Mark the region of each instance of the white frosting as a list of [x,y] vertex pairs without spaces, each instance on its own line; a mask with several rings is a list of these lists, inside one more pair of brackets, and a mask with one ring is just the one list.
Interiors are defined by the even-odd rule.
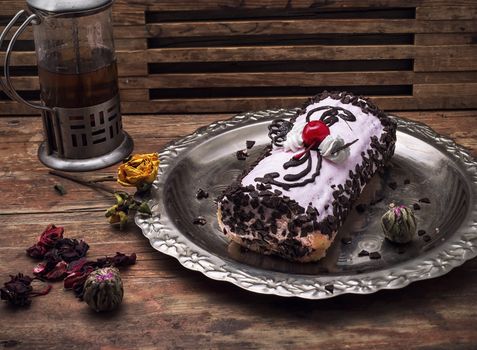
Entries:
[[[298,117],[292,130],[296,129],[292,135],[297,135],[298,131],[306,121],[306,113],[310,110],[320,106],[333,106],[345,108],[356,116],[356,122],[346,122],[341,119],[330,127],[331,135],[339,135],[345,143],[351,142],[357,139],[359,140],[348,148],[349,156],[344,160],[342,155],[337,155],[337,163],[323,157],[321,172],[313,182],[301,187],[293,187],[288,190],[272,185],[272,189],[278,189],[305,208],[311,203],[318,211],[321,217],[332,213],[333,189],[331,185],[344,184],[349,177],[349,170],[355,171],[355,166],[362,163],[361,152],[365,151],[370,148],[371,136],[380,136],[383,132],[383,127],[379,119],[371,114],[363,113],[359,107],[351,104],[344,104],[329,97],[321,101],[308,106],[302,115]],[[283,169],[283,164],[291,159],[296,152],[291,147],[297,144],[296,140],[290,142],[287,149],[283,147],[274,147],[270,155],[259,162],[242,180],[242,186],[257,185],[255,178],[262,177],[268,173],[277,172],[281,175],[275,180],[287,183],[282,177],[288,173],[297,173],[306,168],[306,162],[294,168]],[[299,181],[310,178],[315,171],[317,162],[316,151],[311,151],[312,165],[312,171]],[[309,120],[319,120],[325,110],[313,113]],[[324,209],[325,205],[329,205],[328,210]],[[335,137],[335,142],[341,142]]]
[[336,151],[340,147],[345,145],[344,139],[339,136],[335,138],[329,134],[320,144],[318,147],[322,156],[335,163],[342,163],[349,157],[350,153],[349,147]]
[[283,143],[283,148],[287,151],[296,152],[302,148],[304,147],[302,136],[303,130],[306,124],[306,120],[302,120],[299,122],[295,122],[291,130],[288,132],[286,140]]

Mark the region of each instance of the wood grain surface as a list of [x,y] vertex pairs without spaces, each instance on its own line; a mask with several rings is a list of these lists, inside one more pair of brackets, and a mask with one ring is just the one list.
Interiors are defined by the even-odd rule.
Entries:
[[[322,90],[345,90],[376,98],[382,108],[396,110],[477,109],[477,6],[475,0],[414,0],[410,1],[388,0],[250,0],[198,0],[193,2],[140,0],[117,0],[113,7],[114,32],[123,111],[130,114],[159,113],[226,113],[275,107],[295,107],[299,101]],[[30,100],[39,100],[39,92],[32,30],[28,29],[21,37],[12,56],[14,84],[21,95]],[[36,110],[10,101],[0,92],[0,115],[35,115]],[[25,7],[25,0],[0,0],[0,30],[15,12]],[[0,70],[5,55],[0,51]]]
[[[19,349],[294,349],[451,349],[464,350],[477,348],[476,316],[477,278],[477,260],[472,260],[441,278],[414,283],[404,289],[383,291],[370,295],[347,295],[322,301],[311,301],[254,294],[227,283],[213,281],[196,272],[188,271],[173,259],[154,250],[136,227],[132,225],[122,232],[108,225],[104,217],[104,209],[112,204],[111,198],[83,186],[53,177],[35,156],[41,139],[41,118],[9,116],[0,120],[0,282],[17,272],[30,273],[35,263],[25,255],[25,248],[32,244],[47,224],[54,223],[65,227],[67,237],[85,239],[91,246],[88,256],[92,258],[113,254],[117,251],[128,253],[137,252],[138,263],[122,273],[125,290],[124,304],[114,313],[96,314],[56,282],[50,295],[34,299],[29,309],[17,310],[2,303],[0,307],[0,347]],[[168,142],[192,132],[198,127],[232,116],[228,114],[203,114],[199,115],[132,115],[124,117],[124,127],[135,139],[135,152],[149,152],[158,150]],[[401,112],[400,116],[421,121],[468,148],[477,157],[477,110]],[[52,187],[61,182],[68,192],[65,196],[58,195]],[[115,174],[115,166],[85,176]]]

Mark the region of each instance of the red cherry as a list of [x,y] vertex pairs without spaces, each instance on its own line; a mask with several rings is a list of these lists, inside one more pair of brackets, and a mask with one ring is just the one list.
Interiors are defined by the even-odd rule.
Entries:
[[329,134],[330,136],[330,130],[326,124],[321,121],[315,120],[307,123],[304,128],[302,133],[302,137],[304,145],[308,146],[321,143]]

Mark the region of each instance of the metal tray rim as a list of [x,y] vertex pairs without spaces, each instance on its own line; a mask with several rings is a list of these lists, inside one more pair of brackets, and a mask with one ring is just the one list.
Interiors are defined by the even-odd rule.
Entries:
[[272,294],[285,297],[298,297],[308,299],[324,299],[347,293],[360,294],[370,294],[382,289],[396,289],[404,287],[415,281],[433,278],[446,274],[454,268],[477,256],[477,219],[477,200],[477,162],[467,150],[450,139],[437,133],[425,124],[393,116],[398,124],[398,129],[424,140],[444,153],[457,164],[462,171],[467,175],[466,179],[472,193],[471,210],[465,221],[448,241],[422,255],[418,263],[413,260],[388,269],[354,275],[330,276],[290,275],[282,272],[266,271],[240,264],[232,264],[200,247],[190,240],[177,229],[161,208],[165,207],[162,201],[163,187],[170,170],[176,162],[195,146],[213,136],[228,130],[275,117],[291,117],[297,109],[278,109],[240,114],[228,120],[215,122],[207,126],[197,129],[194,133],[166,145],[160,153],[160,164],[157,178],[153,185],[153,189],[148,200],[153,212],[153,217],[136,214],[135,221],[153,248],[176,259],[186,268],[200,272],[212,279],[230,282],[244,289],[261,294]]

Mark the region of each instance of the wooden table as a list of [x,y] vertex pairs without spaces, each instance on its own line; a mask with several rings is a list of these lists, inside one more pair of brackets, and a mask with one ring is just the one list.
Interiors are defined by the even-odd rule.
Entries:
[[[84,239],[90,244],[89,258],[95,258],[120,251],[126,253],[137,252],[138,263],[122,273],[125,287],[125,297],[122,307],[113,313],[97,314],[75,298],[72,292],[63,290],[61,282],[55,283],[50,295],[34,299],[30,308],[14,309],[3,303],[0,307],[0,345],[17,349],[52,348],[126,349],[147,348],[170,349],[182,348],[213,349],[283,348],[294,349],[477,349],[477,259],[469,262],[440,278],[415,283],[401,290],[381,291],[372,295],[347,295],[323,301],[312,301],[253,294],[227,283],[213,281],[196,272],[186,270],[175,260],[152,249],[137,227],[131,225],[123,232],[109,226],[104,217],[104,210],[113,203],[111,198],[86,187],[51,176],[37,158],[37,148],[42,138],[40,117],[5,117],[0,119],[0,233],[0,281],[6,281],[9,274],[20,272],[30,274],[35,263],[24,252],[49,223],[65,226],[65,236]],[[125,129],[134,137],[137,153],[157,151],[169,141],[192,132],[198,127],[230,116],[213,114],[209,115],[134,115],[124,117]],[[402,112],[401,116],[425,122],[438,132],[451,137],[477,155],[477,111],[439,111],[435,112]],[[60,181],[69,191],[64,197],[56,193],[53,186]],[[106,175],[115,174],[115,166],[95,173]]]

